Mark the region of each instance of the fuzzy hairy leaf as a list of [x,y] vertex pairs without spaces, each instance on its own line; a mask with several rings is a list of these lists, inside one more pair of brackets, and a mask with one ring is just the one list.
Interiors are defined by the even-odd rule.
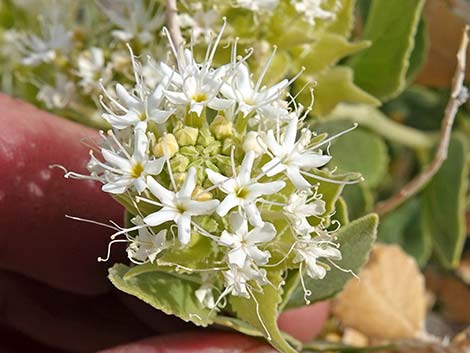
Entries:
[[109,278],[113,285],[122,291],[138,298],[157,309],[162,311],[167,314],[177,316],[183,320],[192,322],[199,326],[206,326],[212,323],[215,317],[215,312],[202,306],[196,297],[194,293],[199,286],[199,284],[172,275],[168,273],[154,271],[141,273],[140,275],[126,278],[126,274],[130,268],[122,264],[115,264],[109,271]]
[[246,298],[231,296],[229,300],[230,305],[237,317],[246,322],[261,332],[266,339],[280,352],[285,353],[296,353],[296,349],[289,344],[277,326],[278,308],[282,300],[282,289],[276,289],[282,282],[282,276],[280,271],[272,271],[268,274],[268,278],[271,282],[273,286],[269,285],[265,285],[262,292],[252,291],[254,298],[246,299]]
[[363,33],[363,39],[372,41],[372,46],[354,57],[350,63],[355,72],[354,81],[363,89],[384,101],[395,96],[404,89],[406,82],[406,76],[409,66],[409,62],[415,43],[415,37],[424,3],[424,0],[374,0],[371,5]]
[[441,263],[444,267],[451,268],[458,266],[464,243],[466,234],[465,219],[465,195],[468,184],[467,176],[469,171],[466,162],[467,143],[464,137],[460,135],[454,135],[451,140],[447,159],[443,164],[438,172],[427,186],[423,192],[423,215],[424,227],[430,234],[433,241],[434,249]]
[[[316,82],[315,91],[315,103],[313,109],[313,113],[321,116],[325,115],[332,111],[340,102],[357,103],[363,103],[369,105],[376,106],[380,105],[380,101],[354,84],[353,79],[353,72],[351,68],[344,66],[336,66],[313,77],[306,75],[297,81],[295,85],[298,89],[302,88],[308,82]],[[311,98],[307,89],[298,98],[306,106],[310,105]]]

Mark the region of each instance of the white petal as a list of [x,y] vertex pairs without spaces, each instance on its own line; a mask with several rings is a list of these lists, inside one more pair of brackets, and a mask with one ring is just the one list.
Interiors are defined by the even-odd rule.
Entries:
[[166,205],[171,206],[174,204],[175,194],[172,192],[166,189],[162,186],[152,177],[148,176],[147,179],[147,184],[151,192],[159,199],[162,204]]
[[287,168],[286,173],[288,177],[291,181],[298,189],[303,190],[307,189],[311,187],[311,185],[300,173],[299,169],[293,166],[291,166]]
[[134,181],[130,178],[122,178],[108,183],[102,186],[102,191],[114,194],[121,194],[125,192],[129,187],[132,183]]
[[282,172],[286,169],[286,165],[280,162],[282,161],[277,157],[275,157],[270,161],[263,165],[262,170],[268,177],[271,177],[277,174]]
[[190,214],[191,215],[209,215],[213,213],[215,211],[219,204],[219,200],[197,201],[191,200],[187,202],[186,201],[185,205],[187,208],[186,213]]
[[248,220],[253,226],[258,227],[262,227],[264,223],[262,219],[259,211],[255,203],[253,202],[247,202],[242,205],[247,215]]
[[251,200],[256,200],[259,196],[264,195],[270,195],[275,193],[279,191],[285,187],[286,183],[283,181],[273,181],[275,182],[261,183],[256,183],[249,186],[248,185],[249,194],[248,198]]
[[276,230],[273,224],[269,223],[265,222],[267,223],[264,223],[263,227],[258,227],[253,229],[248,235],[247,240],[248,240],[250,244],[263,243],[268,242],[272,240],[276,234]]
[[140,177],[134,180],[134,183],[133,183],[136,189],[139,194],[143,192],[146,188],[147,186],[145,182],[145,180],[143,176]]
[[251,246],[247,247],[246,252],[247,252],[249,257],[254,260],[255,263],[259,265],[264,265],[268,262],[271,255],[269,251],[262,251],[255,246]]
[[161,124],[165,123],[170,116],[175,112],[173,111],[169,111],[157,109],[152,109],[154,110],[149,111],[149,120],[151,120],[157,123],[157,124]]
[[184,94],[184,93],[165,90],[165,95],[170,102],[177,105],[185,105],[189,103],[189,102],[187,98]]
[[181,243],[185,245],[185,244],[189,243],[191,235],[191,218],[189,215],[183,214],[178,217],[177,223],[178,229],[178,238]]
[[192,166],[187,173],[184,183],[181,188],[179,192],[176,194],[178,198],[181,197],[186,197],[191,198],[192,193],[196,185],[197,180],[196,169]]
[[206,171],[207,176],[212,183],[213,184],[222,184],[229,179],[221,174],[213,171],[212,170],[207,168]]
[[136,106],[140,104],[140,103],[136,98],[129,94],[125,87],[118,83],[117,85],[116,83],[116,92],[120,100],[124,102],[126,107]]
[[269,130],[266,135],[265,142],[268,147],[272,152],[275,156],[281,156],[283,153],[283,149],[281,145],[275,139],[273,130]]
[[208,104],[208,106],[212,109],[222,111],[224,111],[230,108],[234,103],[232,100],[226,99],[219,99],[221,98],[214,97],[213,100],[212,98]]
[[138,125],[138,128],[135,129],[135,149],[133,154],[133,158],[139,161],[143,161],[147,159],[147,156],[149,141],[144,129],[143,131],[143,125]]
[[152,226],[157,226],[166,222],[170,221],[174,221],[179,215],[176,211],[165,207],[160,210],[149,215],[144,218],[144,222],[149,225]]
[[129,171],[131,167],[130,161],[126,159],[117,155],[117,154],[104,148],[100,150],[102,154],[104,159],[110,164],[115,167],[119,168],[121,170],[125,171]]
[[247,256],[246,252],[241,248],[236,248],[228,252],[228,261],[230,264],[234,264],[242,268],[245,263]]
[[251,173],[254,161],[256,154],[254,151],[250,151],[248,152],[247,152],[243,160],[239,171],[238,180],[240,185],[244,185],[248,184],[251,179]]
[[284,150],[285,153],[289,153],[294,149],[297,132],[298,118],[297,114],[294,114],[294,116],[289,123],[286,130],[284,134],[283,146]]
[[237,242],[234,234],[230,233],[225,230],[224,230],[219,238],[219,243],[226,246],[232,246],[236,244]]
[[155,160],[151,160],[146,163],[145,166],[145,172],[148,174],[152,175],[156,175],[160,174],[162,170],[165,163],[165,159],[166,158],[162,157]]
[[243,235],[248,233],[248,225],[246,219],[238,212],[232,212],[229,217],[230,224],[233,231],[238,234]]
[[233,194],[228,194],[225,198],[218,206],[216,211],[218,215],[222,216],[222,217],[226,215],[232,208],[238,205],[239,205],[239,201],[237,197]]
[[321,155],[313,153],[303,153],[299,159],[299,166],[304,169],[308,169],[317,168],[321,167],[325,165],[330,161],[332,157],[327,155]]

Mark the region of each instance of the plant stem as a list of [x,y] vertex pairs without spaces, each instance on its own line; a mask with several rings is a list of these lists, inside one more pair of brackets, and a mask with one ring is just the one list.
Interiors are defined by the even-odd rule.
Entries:
[[166,13],[165,11],[166,18],[166,24],[172,40],[177,50],[181,50],[181,46],[183,42],[183,39],[179,25],[177,17],[177,11],[176,0],[166,0]]
[[438,171],[447,158],[450,139],[452,128],[458,108],[468,99],[468,91],[463,85],[465,75],[466,59],[466,55],[469,39],[468,34],[470,26],[466,25],[464,29],[459,50],[457,54],[457,65],[452,84],[451,96],[446,107],[444,118],[441,126],[440,141],[433,160],[430,165],[426,168],[418,175],[405,185],[399,192],[388,199],[377,204],[376,211],[379,215],[383,215],[393,210],[405,201],[420,191],[432,178]]
[[333,120],[352,120],[360,125],[368,128],[389,140],[416,149],[428,149],[432,147],[436,141],[436,137],[431,133],[426,133],[416,129],[397,123],[390,119],[384,114],[375,108],[365,105],[352,105],[343,103],[337,106],[333,112],[324,119],[328,121]]

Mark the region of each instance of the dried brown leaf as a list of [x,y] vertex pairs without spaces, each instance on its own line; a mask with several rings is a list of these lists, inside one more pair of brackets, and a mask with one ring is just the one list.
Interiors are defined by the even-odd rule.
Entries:
[[372,253],[368,264],[359,276],[360,280],[355,279],[349,282],[344,291],[339,296],[334,311],[337,317],[342,321],[344,325],[358,330],[368,336],[389,339],[401,339],[417,337],[424,329],[424,323],[426,311],[426,301],[424,279],[414,260],[402,251],[398,246],[382,245],[376,245]]
[[[426,63],[416,80],[420,84],[436,87],[448,87],[452,80],[457,62],[455,55],[459,47],[462,30],[465,23],[464,19],[455,14],[452,10],[452,6],[447,1],[439,0],[427,0],[425,6],[424,13],[427,24],[427,30],[430,41],[430,47]],[[470,80],[470,66],[467,69],[466,79]]]

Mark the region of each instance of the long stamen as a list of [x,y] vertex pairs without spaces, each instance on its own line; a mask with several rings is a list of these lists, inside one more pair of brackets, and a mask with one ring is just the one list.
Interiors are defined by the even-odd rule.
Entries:
[[246,288],[246,289],[255,303],[256,312],[258,319],[260,322],[266,334],[266,339],[269,341],[273,340],[272,339],[270,334],[261,316],[260,311],[260,306],[258,301],[249,288],[248,284]]
[[274,44],[272,53],[266,62],[260,75],[255,86],[254,90],[257,92],[259,91],[260,86],[262,82],[275,55],[277,50],[277,46],[275,45]]

